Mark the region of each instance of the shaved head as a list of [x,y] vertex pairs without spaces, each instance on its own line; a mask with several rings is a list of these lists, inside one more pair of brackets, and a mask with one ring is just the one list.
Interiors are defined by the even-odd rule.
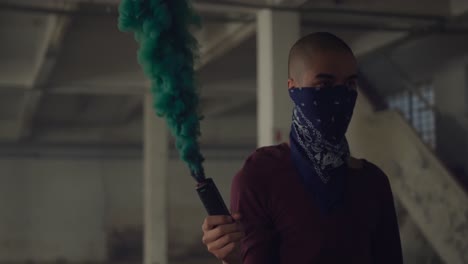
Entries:
[[350,47],[342,40],[333,34],[325,32],[316,32],[308,35],[300,39],[294,44],[289,53],[288,72],[289,78],[300,83],[304,75],[315,63],[319,63],[324,58],[317,56],[325,53],[344,54],[349,58],[354,60],[354,56]]

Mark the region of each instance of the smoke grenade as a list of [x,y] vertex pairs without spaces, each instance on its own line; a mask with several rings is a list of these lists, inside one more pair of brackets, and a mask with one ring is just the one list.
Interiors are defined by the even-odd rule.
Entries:
[[194,65],[198,51],[197,42],[189,30],[192,26],[200,26],[200,19],[194,11],[188,0],[122,0],[119,7],[119,21],[118,26],[121,31],[134,33],[135,40],[139,43],[138,60],[145,74],[151,80],[151,92],[155,111],[158,116],[166,119],[170,132],[174,135],[176,144],[180,157],[188,165],[193,178],[198,182],[197,191],[209,214],[229,214],[227,209],[213,181],[205,178],[203,163],[204,159],[201,153],[198,140],[200,133],[200,123],[201,117],[198,112],[199,97],[195,79]]

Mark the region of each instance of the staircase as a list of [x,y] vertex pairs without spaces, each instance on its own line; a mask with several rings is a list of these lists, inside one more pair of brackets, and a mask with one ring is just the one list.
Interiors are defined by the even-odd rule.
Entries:
[[[419,260],[409,259],[412,255],[405,253],[406,263],[431,263],[468,264],[468,196],[461,184],[450,171],[446,168],[429,147],[422,141],[417,133],[405,119],[397,112],[388,110],[376,112],[368,97],[360,93],[352,122],[347,135],[353,156],[366,158],[380,167],[389,177],[397,204],[402,208],[398,208],[401,234],[403,240],[404,252],[412,252],[420,246]],[[410,237],[419,239],[419,241],[404,241]]]

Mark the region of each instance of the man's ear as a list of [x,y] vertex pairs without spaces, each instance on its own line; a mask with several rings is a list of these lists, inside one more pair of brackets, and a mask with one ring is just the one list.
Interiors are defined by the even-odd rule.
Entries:
[[296,83],[295,83],[294,79],[290,78],[288,78],[288,89],[290,89],[296,87]]

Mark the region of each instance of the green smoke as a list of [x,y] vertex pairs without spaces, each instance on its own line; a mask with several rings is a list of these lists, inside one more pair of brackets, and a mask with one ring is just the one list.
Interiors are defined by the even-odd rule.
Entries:
[[151,81],[151,91],[153,96],[154,108],[158,116],[166,118],[168,126],[176,139],[176,145],[182,159],[188,164],[191,171],[197,178],[204,178],[204,173],[202,165],[203,157],[200,152],[197,139],[200,134],[200,117],[197,112],[199,98],[197,92],[194,76],[194,63],[197,51],[197,42],[190,32],[188,27],[199,24],[199,18],[195,13],[187,0],[122,0],[119,9],[119,30],[127,32],[133,32],[136,40],[140,45],[138,52],[138,60],[146,75]]

